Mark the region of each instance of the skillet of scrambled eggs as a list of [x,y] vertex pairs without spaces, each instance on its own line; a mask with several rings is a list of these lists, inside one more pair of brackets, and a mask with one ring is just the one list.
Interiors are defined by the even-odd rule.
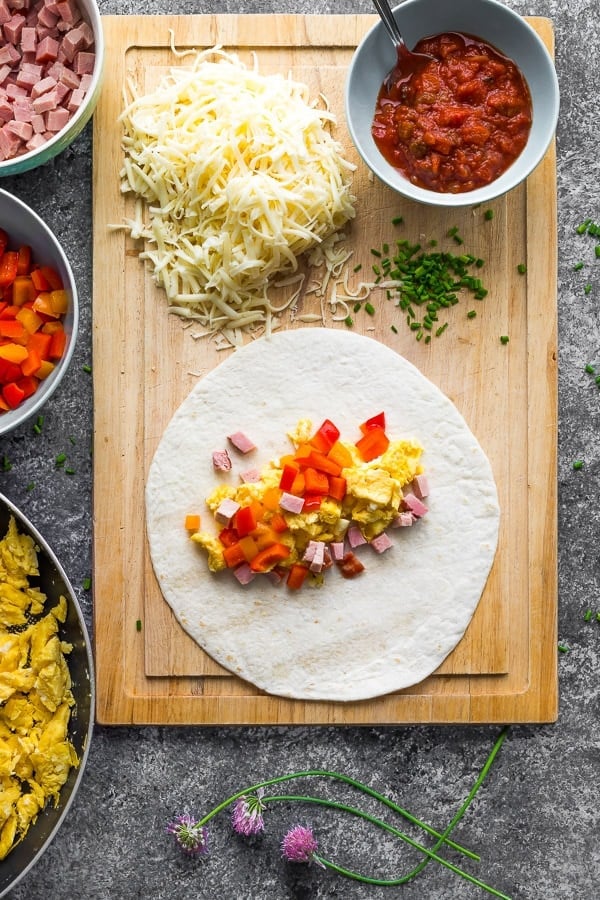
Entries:
[[76,752],[68,737],[68,726],[74,699],[71,690],[71,679],[65,656],[73,647],[60,639],[58,632],[67,615],[67,601],[63,595],[52,609],[45,609],[46,596],[29,581],[39,574],[36,545],[31,536],[19,534],[14,518],[11,517],[7,533],[0,543],[0,860],[4,859],[16,843],[21,840],[48,801],[58,804],[60,791],[72,767],[80,764]]

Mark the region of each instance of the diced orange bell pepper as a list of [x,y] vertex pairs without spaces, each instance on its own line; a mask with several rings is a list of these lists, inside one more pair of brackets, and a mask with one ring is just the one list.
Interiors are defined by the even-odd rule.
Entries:
[[273,544],[278,542],[278,534],[272,527],[262,523],[260,523],[252,534],[252,536],[256,543],[258,550],[262,550]]
[[376,458],[385,452],[389,444],[389,439],[381,427],[375,426],[368,431],[355,443],[361,458],[365,462],[369,462]]
[[289,529],[286,521],[284,517],[281,513],[275,512],[271,518],[269,523],[272,529],[277,533],[282,533]]
[[185,518],[184,525],[185,529],[190,532],[197,532],[200,528],[201,523],[201,519],[200,515],[196,514],[187,514]]
[[33,303],[36,297],[36,291],[31,278],[27,275],[17,275],[13,283],[13,288],[12,301],[14,305],[21,307],[26,303]]
[[51,339],[48,356],[50,360],[59,360],[64,354],[66,346],[66,334],[62,328],[57,330],[51,335]]
[[21,369],[24,376],[28,376],[35,375],[41,367],[42,362],[37,351],[28,348],[28,354],[25,360],[21,364]]
[[313,451],[308,458],[309,464],[315,469],[330,475],[338,476],[341,472],[341,468],[337,462],[329,457],[317,451]]
[[28,350],[23,345],[12,342],[0,345],[0,358],[19,365],[28,357]]
[[257,554],[259,550],[257,543],[252,536],[246,535],[239,540],[238,545],[244,556],[245,562],[250,562]]
[[278,488],[267,488],[262,497],[262,503],[264,508],[269,511],[276,511],[279,506],[279,502],[281,495],[281,490]]
[[58,290],[54,290],[50,292],[50,304],[55,315],[65,315],[68,310],[69,302],[68,293],[63,289]]
[[347,447],[339,441],[337,441],[330,450],[327,455],[328,459],[340,466],[340,470],[343,468],[352,466],[353,462],[353,459],[351,454]]
[[296,590],[301,588],[308,574],[308,568],[300,563],[293,563],[289,570],[286,582],[287,587],[291,590]]
[[250,568],[255,572],[262,573],[269,571],[278,563],[286,559],[290,554],[290,548],[283,544],[278,542],[260,551],[250,564]]
[[33,309],[27,306],[22,306],[16,316],[16,318],[25,328],[29,334],[31,340],[31,336],[41,328],[43,321]]
[[44,380],[53,372],[55,368],[55,364],[49,360],[43,359],[39,368],[36,373],[36,377],[40,380]]
[[341,476],[329,476],[329,488],[328,493],[331,498],[340,502],[344,500],[346,493],[347,484],[346,479]]
[[0,256],[1,258],[5,251],[8,244],[8,235],[5,230],[0,228]]
[[48,291],[40,291],[37,295],[33,303],[33,309],[37,312],[47,317],[57,319],[60,314],[54,311],[51,300],[51,293]]
[[16,318],[0,320],[0,337],[9,339],[12,341],[23,343],[27,342],[29,335],[23,323]]
[[28,343],[29,349],[34,349],[39,355],[41,359],[48,359],[51,340],[52,336],[49,334],[42,331],[36,331],[35,333],[31,334]]
[[298,496],[302,496],[304,492],[305,488],[305,478],[303,473],[300,470],[296,475],[288,492]]

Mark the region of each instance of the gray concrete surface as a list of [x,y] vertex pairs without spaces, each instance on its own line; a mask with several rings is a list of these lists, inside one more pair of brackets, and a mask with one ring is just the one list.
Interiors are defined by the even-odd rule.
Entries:
[[[405,871],[411,859],[390,836],[382,839],[336,815],[279,807],[271,813],[264,837],[247,843],[231,833],[223,816],[213,830],[213,854],[206,862],[189,861],[164,836],[165,821],[176,811],[202,812],[254,779],[310,767],[331,767],[365,780],[437,827],[444,827],[470,788],[498,732],[498,727],[282,728],[97,728],[81,789],[69,819],[39,864],[12,894],[11,900],[180,900],[192,896],[208,900],[322,900],[327,897],[373,900],[390,896],[411,900],[465,900],[486,895],[433,864],[414,882],[392,889],[358,885],[315,867],[286,865],[279,856],[279,836],[295,821],[315,824],[324,854],[387,877]],[[586,607],[600,608],[599,496],[600,492],[600,397],[583,374],[585,363],[600,356],[600,275],[593,274],[595,289],[584,297],[580,275],[571,269],[579,254],[572,229],[583,216],[600,217],[600,190],[597,136],[600,32],[598,0],[506,0],[521,14],[549,16],[554,20],[562,104],[558,133],[559,237],[560,422],[559,505],[560,637],[571,649],[559,658],[561,699],[559,723],[541,727],[512,727],[491,775],[458,830],[457,839],[480,850],[482,861],[467,868],[511,897],[532,900],[591,900],[599,894],[600,856],[598,829],[600,754],[600,626],[582,619]],[[4,180],[1,185],[31,203],[55,229],[70,254],[82,300],[82,331],[66,384],[46,407],[44,433],[34,437],[28,425],[0,442],[0,451],[14,463],[10,472],[0,471],[0,488],[29,515],[55,546],[91,622],[91,598],[82,585],[90,571],[92,379],[81,369],[91,358],[91,132],[89,128],[62,157],[36,172]],[[352,13],[373,11],[369,0],[318,3],[312,0],[99,0],[103,14],[242,12]],[[55,471],[54,457],[67,447],[76,472],[70,479]],[[585,461],[582,471],[572,471],[575,457]]]

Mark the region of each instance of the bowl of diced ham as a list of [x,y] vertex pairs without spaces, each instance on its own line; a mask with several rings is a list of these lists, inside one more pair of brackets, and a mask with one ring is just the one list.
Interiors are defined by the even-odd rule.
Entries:
[[99,97],[104,56],[104,41],[100,14],[95,0],[0,0],[0,176],[16,174],[42,165],[65,149],[80,133],[91,117]]

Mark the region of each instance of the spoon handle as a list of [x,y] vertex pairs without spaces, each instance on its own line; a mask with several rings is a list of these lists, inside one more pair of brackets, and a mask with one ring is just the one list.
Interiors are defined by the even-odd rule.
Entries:
[[394,44],[398,47],[404,48],[405,44],[389,4],[386,0],[372,0]]

